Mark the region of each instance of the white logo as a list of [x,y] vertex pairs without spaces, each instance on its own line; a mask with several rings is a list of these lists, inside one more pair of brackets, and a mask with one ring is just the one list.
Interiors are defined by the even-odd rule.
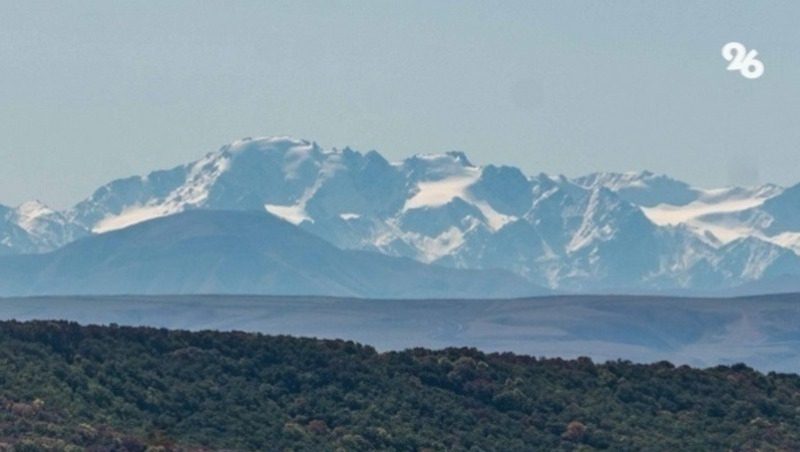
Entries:
[[739,71],[742,76],[749,79],[757,79],[764,73],[765,67],[762,61],[755,58],[759,53],[755,50],[748,51],[743,44],[736,42],[729,42],[723,46],[721,53],[724,59],[730,62],[726,69],[730,71]]

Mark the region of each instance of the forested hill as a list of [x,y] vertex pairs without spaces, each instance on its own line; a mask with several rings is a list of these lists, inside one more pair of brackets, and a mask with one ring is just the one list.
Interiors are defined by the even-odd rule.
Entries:
[[0,442],[17,445],[20,450],[59,450],[95,446],[95,450],[144,450],[151,445],[165,449],[302,450],[644,450],[798,450],[800,446],[800,376],[759,373],[741,365],[701,370],[661,363],[643,366],[621,361],[597,365],[588,360],[539,359],[511,354],[485,354],[472,349],[423,350],[383,353],[351,342],[264,336],[244,333],[188,332],[144,328],[84,326],[63,322],[0,322]]

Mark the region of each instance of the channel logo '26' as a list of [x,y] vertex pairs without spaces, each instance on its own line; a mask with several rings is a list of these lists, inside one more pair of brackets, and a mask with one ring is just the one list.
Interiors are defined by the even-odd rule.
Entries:
[[723,46],[721,52],[724,59],[730,62],[726,69],[730,71],[739,71],[742,76],[749,79],[758,79],[764,72],[765,68],[764,63],[757,59],[758,52],[755,50],[748,51],[743,44],[736,42],[729,42]]

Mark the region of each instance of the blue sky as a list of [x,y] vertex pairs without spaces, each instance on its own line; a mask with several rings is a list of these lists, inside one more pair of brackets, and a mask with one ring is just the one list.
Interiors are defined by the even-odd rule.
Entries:
[[[800,27],[800,4],[793,2],[559,2],[369,1],[274,2],[92,1],[53,2],[25,1],[0,2],[0,203],[12,205],[35,198],[59,207],[69,206],[109,180],[188,162],[241,136],[290,135],[315,140],[323,146],[376,150],[395,160],[417,152],[465,151],[474,162],[514,164],[531,174],[541,172],[574,176],[597,170],[649,170],[666,173],[702,186],[761,182],[800,183]],[[734,40],[758,50],[767,72],[761,79],[749,80],[726,70],[719,48]]]

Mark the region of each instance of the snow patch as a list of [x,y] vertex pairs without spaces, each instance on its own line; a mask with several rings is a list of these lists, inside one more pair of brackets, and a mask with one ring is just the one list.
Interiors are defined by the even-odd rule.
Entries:
[[707,203],[703,201],[696,201],[684,206],[677,206],[666,204],[660,204],[652,208],[643,207],[642,209],[645,214],[650,220],[659,225],[674,225],[686,223],[699,217],[710,214],[723,213],[730,213],[744,210],[761,205],[768,198],[746,198],[723,201],[716,203]]
[[162,205],[155,205],[151,206],[136,206],[125,209],[120,214],[109,216],[101,220],[92,228],[91,233],[100,234],[128,227],[138,223],[180,212],[184,209],[177,209]]
[[800,232],[785,232],[766,239],[779,246],[790,249],[796,254],[800,255]]
[[518,219],[516,216],[506,215],[496,211],[485,201],[477,201],[470,198],[468,201],[470,201],[479,209],[481,213],[486,219],[489,226],[493,231],[497,231],[507,224]]
[[448,203],[458,196],[466,201],[469,196],[467,192],[467,188],[478,180],[480,173],[479,171],[470,170],[464,175],[455,176],[435,181],[419,182],[417,185],[417,191],[411,198],[407,200],[402,210],[405,212],[412,209],[427,207],[438,207]]
[[412,209],[440,207],[458,198],[477,207],[486,219],[489,227],[495,232],[508,223],[516,220],[516,217],[502,214],[493,209],[488,202],[477,199],[470,193],[469,187],[478,181],[481,175],[482,169],[475,167],[466,167],[461,174],[434,181],[418,182],[416,192],[405,204],[402,209],[402,214]]
[[464,233],[456,227],[452,227],[434,238],[428,237],[421,237],[420,242],[420,249],[424,250],[424,255],[423,262],[430,263],[440,258],[448,255],[464,244]]
[[276,205],[266,204],[264,207],[268,212],[285,220],[293,224],[298,225],[305,221],[313,222],[313,221],[306,212],[304,204],[288,205]]
[[723,245],[738,239],[759,235],[755,229],[738,224],[726,224],[720,221],[710,222],[702,219],[705,215],[733,213],[760,206],[768,199],[781,192],[775,186],[766,186],[750,190],[739,190],[738,194],[735,190],[726,188],[711,190],[705,190],[698,200],[684,206],[678,206],[667,204],[660,204],[654,207],[642,207],[642,210],[649,220],[660,226],[666,226],[685,225],[702,237],[709,233],[713,234]]

